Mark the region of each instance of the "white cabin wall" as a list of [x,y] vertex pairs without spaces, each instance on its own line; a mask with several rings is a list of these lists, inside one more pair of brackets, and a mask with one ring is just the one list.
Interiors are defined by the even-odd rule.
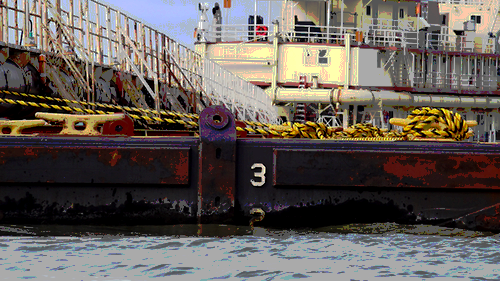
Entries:
[[468,5],[464,6],[445,4],[440,4],[440,14],[448,14],[449,18],[450,28],[450,34],[454,34],[452,30],[463,30],[463,22],[470,20],[470,15],[477,15],[481,16],[481,24],[476,25],[476,33],[483,35],[487,35],[491,27],[489,23],[492,23],[495,19],[497,11],[489,11],[482,6],[478,5]]
[[206,57],[215,61],[226,69],[246,80],[264,82],[270,82],[272,79],[272,67],[270,63],[273,57],[273,49],[271,44],[246,44],[240,45],[232,43],[227,44],[211,44],[207,45]]
[[[384,71],[383,67],[386,61],[378,54],[378,50],[372,49],[367,49],[353,48],[351,54],[351,77],[350,75],[351,86],[374,86],[383,87],[381,86],[389,87],[393,85],[389,74]],[[380,59],[380,64],[376,61]]]
[[[361,23],[362,13],[363,0],[354,0],[352,1],[343,1],[344,7],[344,26],[349,27],[359,27]],[[330,22],[330,26],[340,26],[341,20],[342,1],[338,0],[338,1],[333,0],[332,5],[331,12],[335,13],[332,18]],[[357,13],[357,16],[352,14]]]
[[[312,76],[317,76],[319,84],[333,84],[344,85],[345,81],[346,53],[345,47],[341,46],[311,45],[280,44],[278,48],[278,69],[277,82],[282,83],[298,83],[301,76],[306,75],[308,82],[312,81]],[[241,45],[229,43],[227,44],[211,44],[207,45],[206,57],[215,61],[222,66],[237,75],[247,80],[270,83],[272,79],[272,67],[271,63],[273,55],[272,44],[255,44],[249,43]],[[351,64],[349,73],[351,86],[392,86],[391,76],[382,68],[389,56],[389,54],[377,55],[379,51],[374,49],[351,48],[350,60]],[[329,62],[325,64],[319,64],[319,50],[326,51],[325,56]],[[379,58],[381,63],[376,63]]]
[[315,25],[319,25],[323,26],[326,25],[326,6],[323,2],[309,1],[296,1],[297,4],[293,10],[292,19],[292,23],[294,20],[294,15],[297,15],[299,21],[312,21]]
[[307,19],[307,2],[302,1],[298,1],[294,8],[291,16],[293,25],[294,23],[294,18],[295,14],[297,16],[299,21],[306,21]]
[[378,18],[383,19],[392,20],[393,18],[393,5],[383,2],[378,4]]
[[[311,81],[311,76],[318,76],[319,83],[324,83],[343,84],[345,75],[345,48],[341,47],[309,45],[310,46],[298,45],[279,45],[278,70],[278,82],[283,83],[289,82],[298,83],[301,75],[306,75],[308,81]],[[329,58],[328,64],[318,64],[319,50],[327,50],[326,57]]]
[[[350,1],[348,0],[343,2],[344,4],[344,23],[347,23],[347,27],[354,19],[356,22],[355,26],[359,28],[363,27],[366,29],[371,22],[371,18],[380,18],[390,20],[400,20],[399,15],[399,9],[401,8],[405,10],[405,16],[402,20],[416,21],[415,12],[416,2],[407,2],[405,1],[401,2],[389,0],[385,1],[381,0],[372,0],[369,4],[369,0],[354,0]],[[331,11],[336,13],[331,21],[331,25],[339,26],[341,19],[340,14],[342,1],[338,0],[339,1],[332,1],[332,6]],[[371,15],[366,15],[366,9],[367,3],[371,8]],[[357,16],[353,16],[352,13],[357,13]]]

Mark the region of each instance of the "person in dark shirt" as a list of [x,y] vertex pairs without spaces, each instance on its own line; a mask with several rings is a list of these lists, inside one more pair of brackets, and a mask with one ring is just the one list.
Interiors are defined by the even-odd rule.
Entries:
[[[214,23],[218,25],[221,25],[222,23],[222,17],[221,10],[218,3],[216,2],[212,11],[214,18]],[[221,32],[221,27],[219,26],[217,26],[216,30],[218,31],[216,35],[216,42],[221,42],[221,35],[220,30]]]

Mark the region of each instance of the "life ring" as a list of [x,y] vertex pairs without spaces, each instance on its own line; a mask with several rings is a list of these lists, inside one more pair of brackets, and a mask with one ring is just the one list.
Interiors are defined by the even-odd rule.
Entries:
[[267,34],[267,30],[269,29],[265,26],[262,26],[260,25],[256,27],[256,35],[259,36],[266,36]]

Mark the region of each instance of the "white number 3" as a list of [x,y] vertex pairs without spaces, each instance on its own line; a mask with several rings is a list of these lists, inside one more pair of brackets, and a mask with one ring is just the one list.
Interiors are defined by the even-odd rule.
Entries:
[[254,177],[259,178],[260,178],[260,181],[257,181],[257,182],[252,179],[250,181],[253,186],[263,186],[265,183],[265,179],[266,167],[261,163],[254,163],[251,167],[252,171],[253,170],[256,168],[260,168],[262,170],[259,172],[254,172]]

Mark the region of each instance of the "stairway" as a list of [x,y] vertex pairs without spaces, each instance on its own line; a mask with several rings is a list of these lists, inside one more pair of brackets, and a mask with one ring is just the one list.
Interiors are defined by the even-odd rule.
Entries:
[[500,9],[500,0],[488,0],[490,1],[489,8],[491,11],[492,15],[494,18],[494,22],[491,26],[491,30],[489,31],[493,34],[496,34],[500,29],[500,21],[499,17]]
[[295,108],[294,121],[295,122],[301,123],[305,123],[305,119],[306,111],[305,113],[306,107],[307,106],[303,103],[297,103]]
[[495,18],[495,22],[493,27],[491,31],[495,36],[500,30],[500,11],[499,11],[496,16]]

